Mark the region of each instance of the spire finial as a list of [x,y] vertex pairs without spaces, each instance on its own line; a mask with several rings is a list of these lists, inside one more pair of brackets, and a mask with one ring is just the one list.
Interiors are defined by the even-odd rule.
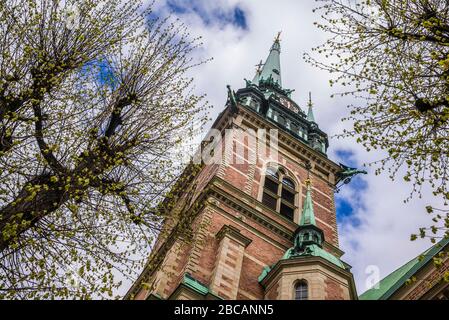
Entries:
[[259,64],[255,65],[256,69],[256,73],[252,81],[252,83],[256,84],[257,86],[259,83],[259,77],[262,71],[262,69],[264,65],[263,60],[260,60]]
[[313,105],[311,96],[311,92],[309,90],[309,98],[308,107],[312,107]]
[[307,172],[307,178],[304,182],[306,187],[309,192],[311,189],[312,182],[310,176],[310,171],[312,167],[310,162],[311,161],[307,162],[306,166]]
[[264,65],[263,60],[259,60],[261,61],[256,65],[255,66],[257,67],[256,72],[258,74],[261,72],[262,68]]
[[280,37],[282,33],[282,31],[279,31],[277,34],[276,38],[275,38],[274,42],[280,42]]
[[310,178],[309,177],[305,180],[305,184],[308,190],[310,188],[312,183]]

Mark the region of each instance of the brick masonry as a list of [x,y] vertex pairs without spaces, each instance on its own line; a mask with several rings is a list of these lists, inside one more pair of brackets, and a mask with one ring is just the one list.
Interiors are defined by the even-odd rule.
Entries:
[[[397,295],[393,298],[404,300],[419,300],[431,290],[435,287],[442,283],[442,280],[445,273],[449,271],[449,258],[446,258],[444,262],[440,268],[436,268],[433,264],[433,261],[430,261],[426,268],[425,268],[415,275],[418,280],[410,285],[404,285],[404,290],[399,290]],[[430,299],[438,294],[436,292],[427,297],[427,299]]]
[[[309,177],[303,160],[307,155],[297,155],[297,150],[280,144],[278,152],[278,162],[286,171],[288,176],[296,183],[297,189],[295,216],[294,221],[290,221],[262,204],[261,200],[266,164],[272,162],[269,154],[258,159],[257,163],[248,163],[254,151],[247,141],[237,141],[235,136],[228,136],[226,142],[233,144],[229,149],[222,145],[222,160],[220,164],[206,165],[196,181],[196,198],[208,186],[214,188],[216,194],[206,199],[204,207],[197,217],[194,224],[195,235],[192,243],[184,244],[179,241],[168,253],[161,269],[153,273],[148,282],[153,283],[153,288],[149,290],[142,289],[136,297],[142,299],[150,293],[157,293],[163,298],[168,298],[180,284],[183,273],[188,273],[205,285],[215,294],[226,299],[292,299],[292,286],[298,275],[288,275],[289,283],[282,279],[265,289],[257,280],[264,267],[273,265],[281,258],[287,249],[293,246],[292,237],[299,221],[305,190],[305,180]],[[310,174],[313,186],[312,196],[318,226],[322,229],[329,244],[338,247],[338,238],[335,209],[332,172],[325,173],[312,169]],[[349,299],[349,284],[345,279],[338,282],[332,280],[332,271],[318,271],[313,269],[300,271],[309,279],[313,292],[309,297],[317,299]],[[234,115],[233,119],[221,119],[221,123],[228,123],[231,127],[250,128],[244,115]],[[237,239],[230,235],[217,237],[221,229],[230,227],[239,235]],[[236,154],[237,149],[244,150],[242,158]],[[248,239],[248,244],[242,244],[241,238]],[[238,207],[245,207],[246,213],[239,211]],[[312,168],[316,167],[314,160],[310,159]],[[239,158],[239,163],[234,162]]]

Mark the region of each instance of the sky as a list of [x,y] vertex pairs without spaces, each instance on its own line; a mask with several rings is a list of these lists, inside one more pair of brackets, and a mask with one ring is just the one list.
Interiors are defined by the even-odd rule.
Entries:
[[[207,93],[207,99],[213,107],[210,116],[213,120],[224,108],[227,94],[226,85],[230,84],[234,91],[245,86],[244,79],[253,79],[256,64],[261,60],[265,60],[276,34],[281,31],[281,68],[283,87],[296,90],[291,96],[304,110],[310,90],[314,106],[315,119],[321,129],[331,137],[342,132],[344,128],[349,128],[351,124],[340,121],[348,112],[347,105],[351,103],[363,103],[363,101],[352,101],[348,98],[331,97],[339,88],[329,86],[330,74],[307,64],[302,58],[303,54],[325,41],[327,36],[313,25],[313,21],[319,21],[320,15],[311,11],[317,5],[315,1],[281,0],[274,1],[266,0],[157,0],[154,6],[155,14],[163,16],[171,14],[186,24],[193,37],[201,36],[204,46],[195,52],[197,60],[213,58],[213,60],[192,70],[197,93]],[[410,242],[410,235],[417,232],[418,228],[429,224],[430,220],[424,209],[427,204],[432,203],[430,192],[424,192],[423,198],[404,204],[412,186],[401,179],[392,182],[386,173],[376,176],[371,168],[364,168],[362,164],[382,159],[382,152],[368,152],[351,138],[342,139],[330,138],[328,155],[333,161],[368,170],[368,175],[358,176],[349,185],[345,185],[336,196],[340,246],[346,254],[341,258],[352,266],[358,293],[363,293],[378,275],[381,279],[429,247],[430,242],[425,240]]]

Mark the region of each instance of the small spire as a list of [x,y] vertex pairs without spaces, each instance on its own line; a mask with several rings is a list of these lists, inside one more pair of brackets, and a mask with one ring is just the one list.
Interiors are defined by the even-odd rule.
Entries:
[[308,109],[307,120],[310,122],[315,122],[315,120],[313,112],[313,105],[311,97],[311,92],[309,92],[309,101],[307,105],[308,105]]
[[313,204],[311,194],[311,181],[309,177],[305,182],[305,183],[307,187],[306,197],[303,208],[302,213],[300,224],[301,226],[308,225],[316,225],[314,214]]

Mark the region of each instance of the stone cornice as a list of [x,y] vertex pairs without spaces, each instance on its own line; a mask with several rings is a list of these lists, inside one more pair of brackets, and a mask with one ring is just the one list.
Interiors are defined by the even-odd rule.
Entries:
[[223,300],[223,299],[216,295],[210,292],[206,294],[202,294],[187,285],[183,283],[180,283],[167,300],[177,300],[176,298],[183,293],[185,293],[190,296],[191,296],[192,300]]
[[246,237],[242,234],[241,235],[240,230],[239,230],[231,225],[224,225],[216,235],[216,238],[220,241],[226,236],[240,243],[241,244],[246,248],[252,241],[252,240]]
[[[285,218],[275,211],[267,207],[260,202],[234,186],[228,182],[216,176],[210,181],[211,189],[210,197],[211,196],[233,208],[262,226],[266,227],[275,233],[285,238],[290,241],[293,241],[294,233],[298,226],[299,225]],[[259,210],[258,210],[252,206],[261,207],[284,220],[288,224],[292,226],[292,231],[287,228],[280,223],[275,221]],[[345,253],[342,250],[326,241],[322,245],[329,251],[334,253],[340,257]],[[223,187],[228,189],[240,195],[239,197],[229,194]]]
[[217,129],[221,131],[222,130],[229,124],[227,122],[233,114],[235,114],[232,109],[230,105],[228,105],[219,115],[213,124],[211,128]]
[[[262,203],[251,197],[226,181],[216,176],[211,181],[211,186],[210,187],[211,193],[210,195],[221,201],[242,214],[267,228],[291,241],[293,240],[293,233],[297,226],[297,224],[281,216],[276,212],[263,205]],[[263,207],[267,210],[272,212],[285,220],[286,224],[290,224],[293,230],[290,230],[285,226],[274,220],[269,217],[249,204],[255,205]],[[228,192],[222,187],[228,188],[242,196],[238,198]]]
[[[339,165],[310,147],[305,143],[292,136],[287,132],[281,129],[279,137],[279,141],[283,143],[293,150],[298,158],[306,158],[311,160],[330,172],[335,175],[342,170]],[[272,129],[280,129],[275,125],[268,121],[259,114],[258,114],[246,107],[239,104],[237,106],[239,113],[246,118],[251,126],[259,128]],[[229,125],[228,120],[234,113],[229,105],[222,111],[212,126],[212,128],[215,128],[221,131]]]

